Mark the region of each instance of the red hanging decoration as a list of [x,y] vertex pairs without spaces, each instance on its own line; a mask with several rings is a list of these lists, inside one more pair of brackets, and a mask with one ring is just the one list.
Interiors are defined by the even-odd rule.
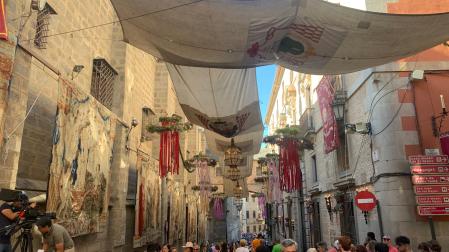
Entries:
[[[159,171],[162,178],[167,176],[169,171],[172,175],[173,173],[179,174],[179,153],[180,149],[179,142],[179,132],[175,130],[168,130],[160,132],[160,143],[159,166]],[[162,121],[162,127],[167,127],[175,126],[177,122],[169,121]]]
[[144,203],[145,201],[144,196],[145,198],[144,191],[144,186],[142,183],[139,188],[139,202],[138,209],[139,207],[138,218],[138,234],[139,238],[143,233],[144,227],[144,217],[145,207]]
[[300,167],[299,151],[299,144],[297,140],[292,138],[282,138],[279,143],[280,150],[279,161],[279,172],[280,186],[282,191],[289,193],[295,191],[299,191],[302,187],[302,175]]

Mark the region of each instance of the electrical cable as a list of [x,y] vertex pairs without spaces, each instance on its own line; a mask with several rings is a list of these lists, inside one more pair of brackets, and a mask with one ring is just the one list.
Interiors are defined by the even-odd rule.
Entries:
[[[399,107],[395,113],[392,118],[386,126],[381,130],[376,133],[373,133],[373,136],[376,136],[382,133],[392,124],[399,114],[400,110],[401,110],[404,103],[406,97],[408,93],[406,92],[404,92],[404,94],[401,100],[401,103]],[[410,85],[410,82],[409,83]]]
[[[178,5],[170,7],[163,9],[153,11],[134,16],[113,21],[105,23],[89,26],[72,30],[47,35],[46,38],[62,35],[88,30],[105,26],[114,24],[119,23],[123,21],[128,21],[134,19],[140,18],[142,17],[160,13],[163,12],[191,5],[204,1],[205,0],[197,0],[191,2]],[[33,38],[34,39],[21,40],[27,42],[35,39]]]

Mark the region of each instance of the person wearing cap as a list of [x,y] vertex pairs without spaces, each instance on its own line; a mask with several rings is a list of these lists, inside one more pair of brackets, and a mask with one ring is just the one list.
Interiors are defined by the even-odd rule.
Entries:
[[398,252],[398,249],[392,244],[391,237],[387,235],[384,235],[382,238],[382,243],[386,244],[389,248],[389,252]]
[[43,250],[46,252],[75,252],[75,248],[74,243],[70,235],[66,229],[62,226],[58,224],[53,224],[51,219],[47,217],[42,217],[36,221],[36,225],[43,236]]
[[182,246],[184,252],[193,252],[194,248],[194,244],[191,242],[187,242],[185,246]]

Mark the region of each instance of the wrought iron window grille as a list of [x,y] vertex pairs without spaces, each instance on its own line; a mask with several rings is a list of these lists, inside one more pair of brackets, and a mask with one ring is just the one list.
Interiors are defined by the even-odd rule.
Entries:
[[40,49],[46,49],[47,44],[47,40],[49,29],[50,19],[51,15],[55,15],[57,14],[55,10],[48,4],[45,4],[45,7],[41,10],[39,10],[37,14],[36,25],[36,29],[34,41],[35,46]]
[[91,94],[101,103],[110,110],[112,108],[114,88],[114,80],[118,74],[106,60],[102,58],[98,58],[93,60],[93,67],[91,89]]

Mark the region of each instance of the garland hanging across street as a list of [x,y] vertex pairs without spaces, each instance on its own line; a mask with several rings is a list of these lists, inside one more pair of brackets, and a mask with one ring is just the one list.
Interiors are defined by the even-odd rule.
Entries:
[[287,192],[299,191],[302,187],[302,175],[300,165],[299,151],[302,149],[308,149],[313,148],[313,144],[304,138],[300,137],[301,131],[299,127],[293,126],[276,130],[276,134],[272,136],[264,137],[264,143],[274,144],[278,145],[280,149],[279,158],[279,183],[282,191]]
[[205,155],[200,152],[199,154],[195,155],[190,159],[185,160],[182,154],[182,152],[180,153],[184,168],[190,173],[191,173],[198,169],[201,162],[207,162],[207,166],[210,167],[214,167],[217,165],[217,161],[216,160]]
[[179,139],[179,132],[183,132],[189,130],[193,127],[191,123],[183,123],[181,116],[174,115],[170,117],[160,117],[159,121],[162,125],[148,125],[147,130],[151,133],[160,133],[160,142],[159,165],[159,173],[162,178],[167,176],[169,172],[172,174],[179,174],[179,156],[180,152]]

